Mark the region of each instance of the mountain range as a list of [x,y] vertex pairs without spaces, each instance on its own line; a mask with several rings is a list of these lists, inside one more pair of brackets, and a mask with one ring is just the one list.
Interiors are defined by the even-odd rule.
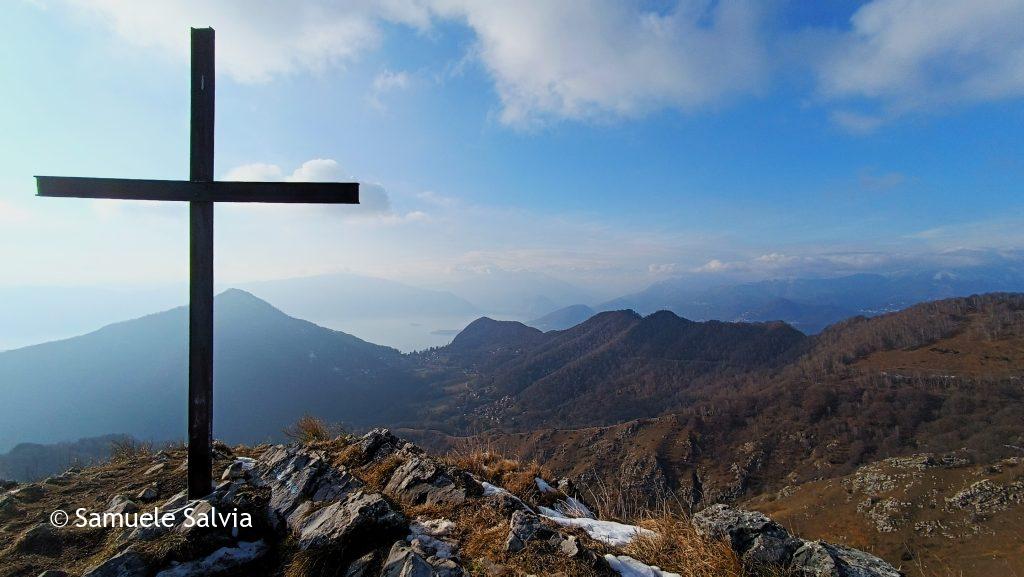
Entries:
[[[407,352],[446,345],[458,331],[480,316],[519,321],[544,331],[569,329],[598,312],[630,309],[644,315],[666,309],[691,320],[754,321],[781,320],[810,335],[833,323],[855,315],[870,316],[901,309],[918,302],[997,291],[1024,291],[1024,259],[1017,253],[1006,254],[958,254],[943,266],[917,266],[882,273],[837,275],[819,278],[789,277],[745,283],[723,274],[694,273],[656,283],[640,291],[608,300],[606,295],[540,273],[494,269],[465,272],[459,279],[431,288],[346,273],[338,273],[232,285],[266,300],[289,315]],[[0,287],[0,351],[78,335],[104,325],[180,305],[188,298],[184,284],[144,288],[57,287]]]
[[[249,293],[234,288],[217,296],[215,311],[215,435],[231,442],[256,442],[279,438],[281,429],[307,411],[355,427],[389,425],[459,436],[486,430],[516,435],[540,430],[609,427],[646,428],[636,422],[653,419],[672,424],[662,437],[698,435],[707,445],[701,451],[731,451],[751,439],[770,440],[786,424],[809,418],[806,428],[851,427],[849,419],[901,423],[896,437],[870,427],[843,434],[842,466],[852,466],[867,456],[887,454],[918,442],[914,425],[946,415],[972,415],[999,406],[998,415],[1021,410],[1011,382],[1021,372],[1024,296],[1003,294],[938,301],[871,318],[853,317],[811,337],[782,322],[691,321],[666,310],[644,316],[632,310],[604,311],[567,330],[543,332],[519,322],[481,318],[471,323],[446,346],[408,354],[291,317]],[[116,432],[156,440],[181,438],[185,419],[187,309],[182,307],[106,327],[78,337],[0,353],[0,377],[6,402],[0,405],[0,451],[24,441],[55,442]],[[951,424],[943,446],[966,442],[979,423]],[[884,418],[866,409],[873,401],[865,397],[884,399]],[[669,468],[662,472],[672,478],[685,478],[685,470]],[[947,375],[970,382],[949,388]],[[953,337],[966,342],[938,346]],[[954,400],[968,403],[958,408],[945,404]],[[902,372],[882,370],[888,366],[903,367]]]
[[988,292],[1011,292],[1024,290],[1024,270],[1015,259],[992,265],[966,265],[953,267],[917,269],[880,274],[861,273],[827,278],[782,278],[754,282],[707,285],[705,280],[696,281],[692,278],[679,278],[656,283],[644,290],[596,306],[597,311],[629,308],[646,315],[659,310],[670,310],[682,316],[695,320],[765,321],[781,320],[806,333],[817,333],[829,325],[849,317],[860,315],[871,316],[903,309],[916,303]]
[[[1016,478],[1024,443],[1024,293],[995,293],[920,303],[895,312],[847,318],[811,336],[783,322],[693,321],[666,310],[645,315],[629,309],[598,312],[568,329],[543,331],[519,322],[482,317],[468,324],[448,345],[407,354],[290,316],[249,293],[234,288],[216,297],[214,435],[230,443],[274,441],[286,426],[308,412],[357,430],[384,424],[434,450],[464,454],[486,450],[521,456],[626,504],[672,499],[695,509],[718,501],[757,503],[793,523],[806,523],[835,538],[854,533],[856,542],[894,556],[919,555],[922,547],[934,547],[959,559],[995,550],[1003,560],[1014,555],[1003,511],[1024,499],[1024,487]],[[185,429],[187,309],[178,307],[73,338],[0,353],[0,452],[22,442],[50,443],[115,433],[155,440],[180,439]],[[69,446],[22,446],[12,453],[15,475],[68,459]],[[929,531],[932,526],[983,530],[993,538]],[[828,521],[827,509],[849,511],[843,523]]]

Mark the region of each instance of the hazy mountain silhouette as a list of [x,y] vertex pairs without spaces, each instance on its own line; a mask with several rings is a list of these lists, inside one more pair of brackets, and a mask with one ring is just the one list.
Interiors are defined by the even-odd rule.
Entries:
[[645,315],[663,309],[694,320],[759,321],[782,320],[807,333],[816,333],[828,325],[855,315],[874,315],[900,310],[921,302],[988,292],[1011,292],[1024,290],[1024,270],[1009,263],[1002,263],[998,266],[980,266],[924,270],[887,274],[857,274],[832,278],[803,278],[781,279],[707,287],[696,283],[690,278],[671,279],[654,284],[642,291],[615,299],[599,306],[598,310],[631,308]]
[[[19,441],[50,442],[120,431],[145,439],[172,439],[184,436],[187,380],[187,307],[179,308],[112,325],[82,336],[0,353],[0,380],[4,402],[0,404],[0,451]],[[282,427],[309,410],[359,424],[366,424],[370,415],[391,420],[403,417],[393,399],[397,393],[414,400],[418,390],[407,361],[397,350],[369,343],[352,336],[288,316],[254,296],[238,289],[218,294],[215,303],[215,435],[226,440],[259,440],[278,436]]]
[[577,304],[561,308],[551,312],[543,316],[524,323],[545,332],[552,330],[562,330],[570,328],[585,321],[598,312],[586,305],[581,304]]
[[120,289],[90,286],[63,287],[59,286],[18,286],[0,287],[0,351],[79,335],[108,324],[134,318],[160,310],[164,310],[188,301],[188,284],[155,287]]
[[479,315],[484,311],[464,299],[449,292],[420,288],[389,280],[342,273],[256,282],[237,286],[269,302],[287,314],[309,320],[329,319],[376,318],[429,314],[438,316],[459,315]]
[[63,442],[51,444],[19,443],[8,452],[0,455],[0,478],[9,480],[32,481],[62,472],[73,466],[80,467],[103,461],[109,458],[115,443],[129,443],[133,440],[126,435],[110,434],[97,437],[82,438],[72,442]]
[[460,280],[442,284],[443,288],[468,300],[487,313],[521,319],[535,318],[562,307],[582,302],[592,302],[597,298],[591,291],[541,273],[526,271],[508,271],[496,268],[468,276]]

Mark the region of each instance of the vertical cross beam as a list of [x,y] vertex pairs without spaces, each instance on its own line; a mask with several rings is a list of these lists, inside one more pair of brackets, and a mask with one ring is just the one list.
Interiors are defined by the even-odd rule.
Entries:
[[[190,283],[188,421],[188,471],[187,492],[190,500],[208,495],[212,491],[213,343],[213,202],[208,200],[190,202]],[[213,28],[191,29],[191,124],[190,147],[190,180],[194,182],[210,182],[214,176],[214,98],[215,94],[214,33]]]

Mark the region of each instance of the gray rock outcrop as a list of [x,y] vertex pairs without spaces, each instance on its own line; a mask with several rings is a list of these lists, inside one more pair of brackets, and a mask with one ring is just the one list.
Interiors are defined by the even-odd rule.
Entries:
[[782,567],[795,577],[902,577],[903,573],[883,560],[866,552],[820,541],[809,541],[793,536],[780,525],[761,513],[737,509],[723,504],[716,504],[693,515],[692,523],[697,533],[707,537],[726,541],[746,565],[754,566],[765,565]]

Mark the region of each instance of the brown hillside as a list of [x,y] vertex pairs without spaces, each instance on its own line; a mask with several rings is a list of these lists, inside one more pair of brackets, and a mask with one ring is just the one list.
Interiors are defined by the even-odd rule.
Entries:
[[1024,459],[1018,457],[1005,459],[986,465],[971,465],[961,458],[941,459],[925,454],[886,460],[861,467],[853,475],[789,487],[748,501],[745,505],[771,515],[790,529],[841,541],[891,559],[901,559],[909,575],[981,577],[1024,574]]

